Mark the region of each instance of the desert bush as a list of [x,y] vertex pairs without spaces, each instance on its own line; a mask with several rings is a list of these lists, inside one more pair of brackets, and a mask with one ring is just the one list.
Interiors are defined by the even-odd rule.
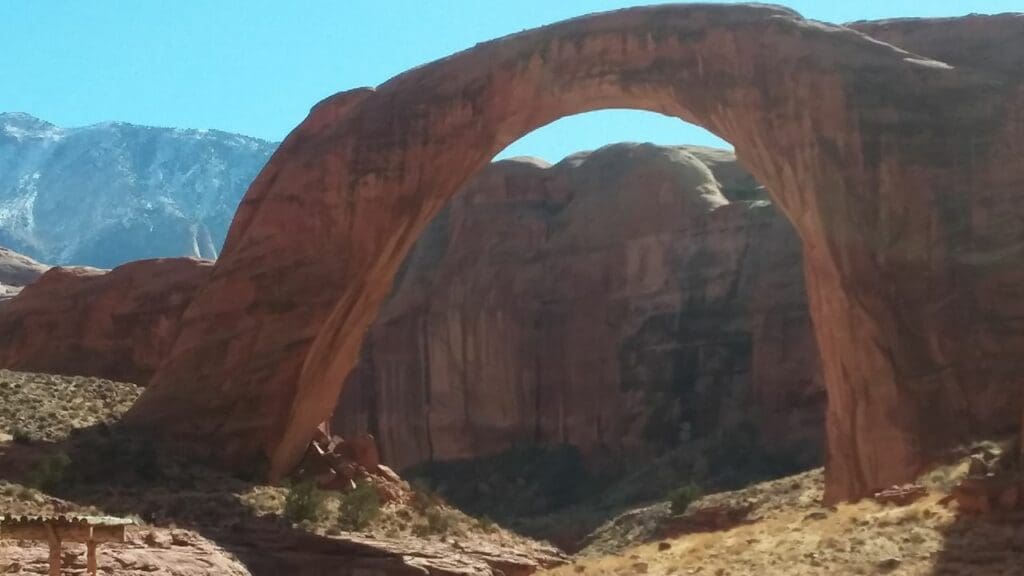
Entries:
[[30,444],[33,440],[32,434],[27,428],[17,427],[10,432],[14,443],[22,445]]
[[343,530],[358,531],[366,529],[381,515],[381,502],[376,490],[370,483],[361,483],[352,491],[342,496],[339,501],[339,508],[338,523]]
[[420,512],[424,512],[429,508],[438,506],[442,504],[443,500],[439,494],[423,479],[413,479],[410,484],[413,494],[412,507]]
[[289,484],[285,502],[284,515],[289,521],[297,523],[305,521],[315,521],[322,516],[325,494],[318,488],[312,480],[304,480],[299,482]]
[[688,482],[672,491],[669,495],[669,500],[672,513],[677,515],[685,513],[691,503],[699,498],[702,494],[700,487],[696,484],[692,482]]
[[62,485],[67,481],[68,473],[72,463],[71,459],[65,453],[56,453],[44,457],[37,462],[29,474],[28,484],[40,490],[51,490]]
[[488,517],[484,516],[477,519],[477,524],[478,528],[487,533],[493,532],[496,528],[495,522]]
[[427,523],[427,529],[429,533],[436,534],[447,534],[453,527],[454,523],[452,514],[442,508],[437,506],[429,507],[425,512],[425,516]]

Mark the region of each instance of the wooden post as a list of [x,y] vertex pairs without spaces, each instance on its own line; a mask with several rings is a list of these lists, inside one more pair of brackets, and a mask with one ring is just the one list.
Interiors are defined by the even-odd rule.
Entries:
[[86,543],[87,549],[87,573],[91,576],[96,576],[97,572],[97,566],[96,543],[94,540],[90,540]]
[[47,523],[46,528],[48,537],[49,549],[49,576],[61,576],[62,565],[61,550],[61,541],[53,527]]

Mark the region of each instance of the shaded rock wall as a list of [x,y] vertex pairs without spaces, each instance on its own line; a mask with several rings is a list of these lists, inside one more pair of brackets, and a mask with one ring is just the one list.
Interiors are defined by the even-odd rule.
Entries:
[[0,306],[0,366],[8,369],[101,377],[120,381],[146,383],[167,354],[176,335],[180,316],[198,289],[208,278],[213,266],[212,262],[187,258],[138,261],[123,265],[111,271],[83,267],[50,269],[17,296]]
[[567,443],[604,454],[650,455],[685,439],[735,435],[738,426],[756,425],[766,445],[819,454],[823,434],[824,396],[803,285],[799,242],[789,223],[766,201],[735,200],[758,195],[758,186],[727,151],[620,144],[572,156],[552,167],[540,160],[520,159],[493,163],[464,187],[428,227],[403,264],[393,292],[367,336],[362,359],[343,389],[333,421],[343,435],[374,432],[388,462],[403,468],[428,460],[478,456],[533,442]]

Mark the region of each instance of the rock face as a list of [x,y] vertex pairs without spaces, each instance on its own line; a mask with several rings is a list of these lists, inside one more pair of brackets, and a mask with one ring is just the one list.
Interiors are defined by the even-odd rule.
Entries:
[[109,271],[92,268],[52,268],[14,298],[0,306],[0,366],[12,369],[101,377],[130,382],[146,382],[166,355],[175,337],[180,316],[201,284],[207,281],[213,262],[184,258],[133,262]]
[[48,263],[84,265],[110,268],[129,261],[148,258],[182,256],[216,258],[240,198],[277,144],[214,130],[187,130],[147,127],[121,123],[106,123],[80,128],[62,128],[23,113],[0,113],[0,244]]
[[48,267],[28,257],[0,246],[0,301],[13,297],[25,286],[33,282],[46,271]]
[[499,151],[533,129],[566,115],[604,108],[635,108],[668,114],[701,125],[734,144],[738,156],[795,226],[804,246],[805,276],[828,396],[827,499],[861,496],[910,479],[954,443],[1020,426],[1024,325],[1018,289],[1024,282],[1024,204],[1017,201],[1024,182],[1024,88],[1019,67],[992,64],[985,54],[1024,51],[1024,21],[1018,16],[993,17],[994,26],[1016,31],[1003,39],[958,24],[924,22],[919,25],[984,48],[958,53],[955,66],[929,57],[933,43],[922,41],[917,55],[847,28],[810,21],[777,6],[668,5],[592,15],[502,38],[400,75],[377,88],[342,93],[321,102],[281,146],[243,199],[212,279],[189,306],[170,355],[128,417],[136,424],[217,444],[228,462],[250,460],[261,451],[271,457],[271,476],[280,477],[300,460],[317,424],[327,418],[403,259],[427,224],[457,190]]
[[803,284],[799,242],[789,223],[766,201],[736,200],[758,195],[757,185],[727,151],[620,144],[572,156],[554,166],[530,158],[493,163],[464,187],[430,224],[403,264],[393,292],[367,336],[361,361],[344,387],[333,422],[345,437],[368,430],[377,438],[385,460],[401,469],[424,461],[479,456],[526,443],[569,443],[588,451],[618,454],[652,454],[686,439],[729,434],[744,425],[757,425],[766,445],[819,454],[823,433],[824,395]]

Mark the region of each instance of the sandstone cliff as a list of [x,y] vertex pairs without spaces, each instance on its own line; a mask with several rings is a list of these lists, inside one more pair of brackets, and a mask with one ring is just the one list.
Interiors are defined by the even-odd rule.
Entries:
[[123,265],[111,271],[82,267],[50,269],[16,297],[0,306],[0,366],[12,369],[75,375],[96,376],[130,382],[146,382],[166,355],[176,334],[180,316],[212,269],[212,262],[187,258],[138,261]]
[[744,426],[755,426],[769,446],[818,455],[823,434],[824,396],[803,284],[799,242],[789,223],[768,202],[748,200],[764,193],[729,152],[701,148],[622,144],[572,156],[553,166],[530,158],[493,163],[463,188],[429,226],[404,262],[391,295],[366,338],[361,361],[343,390],[333,422],[346,435],[371,430],[389,462],[402,468],[427,460],[477,456],[532,442],[569,443],[591,452],[648,455],[687,439],[728,437]]

